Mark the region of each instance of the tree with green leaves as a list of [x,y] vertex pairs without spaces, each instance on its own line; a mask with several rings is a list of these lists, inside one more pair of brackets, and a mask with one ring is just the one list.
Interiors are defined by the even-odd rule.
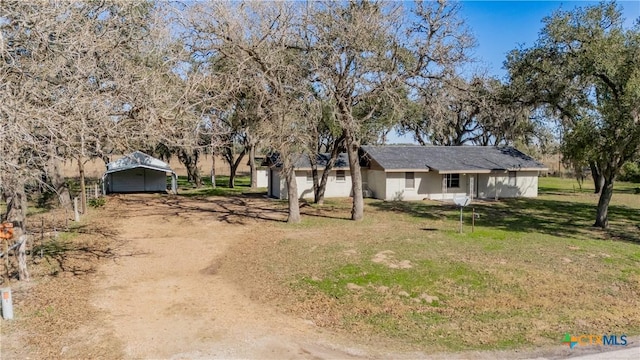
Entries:
[[544,27],[536,44],[531,48],[512,51],[506,63],[513,85],[521,88],[525,101],[539,106],[558,119],[563,135],[561,148],[564,157],[579,162],[591,163],[596,166],[603,180],[594,226],[608,228],[608,208],[612,197],[614,181],[625,163],[640,155],[640,20],[633,29],[624,29],[620,10],[614,2],[577,9],[573,11],[559,11],[544,19]]

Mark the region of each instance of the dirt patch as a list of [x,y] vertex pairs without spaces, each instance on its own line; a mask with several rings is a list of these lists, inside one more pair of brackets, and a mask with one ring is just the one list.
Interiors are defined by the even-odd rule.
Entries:
[[370,260],[373,262],[382,264],[390,268],[397,269],[405,269],[412,268],[411,262],[408,260],[397,260],[395,257],[395,252],[390,250],[384,250],[374,255],[374,257]]

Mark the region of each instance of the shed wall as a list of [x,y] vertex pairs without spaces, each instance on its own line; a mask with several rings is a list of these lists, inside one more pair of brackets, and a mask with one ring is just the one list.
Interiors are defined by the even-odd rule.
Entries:
[[108,190],[112,193],[148,192],[159,192],[167,190],[167,176],[165,172],[142,168],[135,168],[112,173],[108,175]]
[[[283,187],[279,171],[273,169],[269,169],[268,172],[270,179],[268,186],[268,195],[275,198],[281,198],[281,193],[283,193],[282,188]],[[286,190],[284,193],[286,199]]]
[[257,169],[257,187],[268,187],[268,179],[269,175],[267,169]]

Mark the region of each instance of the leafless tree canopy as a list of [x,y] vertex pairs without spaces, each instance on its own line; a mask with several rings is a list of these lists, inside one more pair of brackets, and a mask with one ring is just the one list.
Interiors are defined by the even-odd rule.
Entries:
[[[14,216],[24,200],[25,184],[43,180],[62,198],[64,187],[55,166],[48,165],[54,160],[74,160],[82,182],[84,162],[95,157],[108,161],[111,155],[137,149],[168,155],[176,155],[187,167],[194,184],[201,184],[197,158],[205,151],[225,154],[233,171],[246,152],[253,155],[258,147],[266,153],[276,154],[289,188],[289,221],[300,221],[293,165],[299,157],[323,151],[331,152],[334,158],[343,146],[348,151],[354,196],[352,217],[355,221],[363,218],[362,182],[357,155],[358,145],[377,140],[414,112],[422,114],[450,107],[452,97],[469,99],[468,93],[474,94],[472,105],[483,109],[491,107],[479,93],[494,86],[484,81],[479,86],[460,80],[456,91],[441,87],[444,80],[456,79],[457,68],[468,59],[467,51],[475,42],[458,16],[459,3],[418,1],[410,6],[401,2],[366,1],[264,2],[169,2],[117,0],[29,2],[0,0],[0,90],[4,96],[0,108],[0,186]],[[451,116],[441,116],[441,122],[414,123],[431,140],[450,136]],[[514,115],[505,113],[495,117],[505,118]]]

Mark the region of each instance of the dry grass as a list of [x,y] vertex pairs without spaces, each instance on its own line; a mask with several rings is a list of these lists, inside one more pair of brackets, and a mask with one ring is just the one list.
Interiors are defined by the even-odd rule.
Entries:
[[[303,206],[303,223],[293,226],[284,224],[286,203],[263,199],[255,194],[206,198],[206,194],[188,204],[180,204],[183,197],[159,199],[172,204],[177,216],[184,212],[244,227],[260,235],[240,239],[208,270],[233,281],[251,297],[335,331],[355,334],[359,341],[391,344],[403,348],[432,352],[471,349],[505,349],[558,345],[564,333],[611,333],[632,335],[640,333],[640,198],[631,184],[620,184],[611,206],[611,229],[606,232],[591,228],[597,197],[587,191],[574,190],[571,180],[542,179],[540,198],[473,203],[480,216],[474,233],[470,233],[469,214],[466,210],[465,234],[458,234],[458,211],[452,206],[434,202],[388,202],[367,200],[365,220],[359,223],[349,222],[350,199],[331,200],[324,206]],[[34,258],[31,267],[33,282],[13,284],[16,320],[2,324],[2,332],[13,336],[3,338],[3,353],[25,358],[106,358],[123,356],[123,345],[104,327],[104,315],[89,302],[97,279],[93,272],[100,262],[115,255],[123,256],[108,219],[101,217],[101,210],[92,210],[96,216],[85,217],[84,225],[73,228],[74,235],[46,244],[44,259]],[[66,215],[36,214],[30,223],[39,224],[38,216],[46,217],[45,228],[60,227]],[[136,216],[135,207],[123,198],[119,200],[122,216]]]
[[[92,282],[95,281],[95,270],[103,260],[116,257],[118,243],[115,239],[113,231],[104,220],[88,215],[86,221],[81,225],[72,224],[68,232],[60,232],[56,238],[45,237],[42,241],[38,238],[33,245],[33,251],[29,263],[32,282],[15,282],[11,284],[14,306],[14,320],[2,322],[2,332],[7,335],[3,341],[3,355],[13,358],[36,358],[43,359],[66,358],[88,358],[97,359],[123,357],[122,344],[104,327],[103,316],[90,302],[93,290]],[[58,211],[51,211],[47,213],[35,215],[30,218],[31,230],[37,233],[37,228],[43,224],[46,232],[54,228],[59,230],[65,227],[65,214]]]
[[[306,207],[303,223],[296,226],[282,225],[279,232],[265,232],[264,239],[238,244],[221,266],[221,273],[234,279],[256,298],[274,304],[326,327],[354,332],[361,338],[391,339],[405,347],[430,351],[446,351],[470,349],[505,349],[559,344],[564,333],[640,333],[640,214],[640,196],[623,189],[615,196],[611,210],[611,231],[590,228],[597,198],[589,193],[572,193],[568,181],[543,181],[541,198],[519,199],[502,202],[473,204],[481,216],[473,234],[467,222],[465,234],[458,234],[457,209],[434,202],[392,202],[368,201],[365,220],[360,223],[348,222],[349,199],[330,202],[322,207]],[[386,262],[373,261],[382,254],[388,258]],[[250,247],[254,252],[239,251]]]

